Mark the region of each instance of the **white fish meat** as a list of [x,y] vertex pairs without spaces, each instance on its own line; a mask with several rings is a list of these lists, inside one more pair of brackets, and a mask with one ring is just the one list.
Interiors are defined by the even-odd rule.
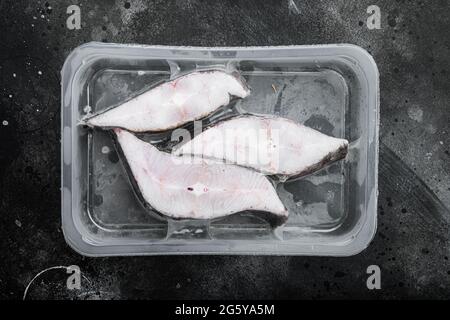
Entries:
[[251,168],[269,175],[301,176],[315,171],[334,161],[344,158],[347,152],[348,146],[348,140],[331,137],[311,128],[304,126],[287,119],[279,117],[242,115],[220,123],[206,130],[174,151],[175,155],[193,155],[206,158],[223,160],[227,162]]
[[235,73],[231,74],[218,70],[210,70],[190,73],[159,85],[129,100],[118,106],[83,120],[85,124],[91,126],[124,128],[130,131],[141,132],[161,131],[175,128],[188,122],[200,119],[210,114],[222,106],[229,104],[231,95],[244,99],[250,92],[243,79]]
[[[288,213],[278,196],[273,186],[265,176],[252,170],[233,165],[219,163],[193,162],[189,157],[179,157],[160,151],[155,147],[139,139],[131,133],[121,129],[114,129],[121,150],[126,159],[141,195],[148,204],[157,211],[165,215],[175,218],[210,219],[221,217],[245,210],[263,211],[276,216],[277,225],[287,220]],[[183,158],[189,161],[179,161]]]

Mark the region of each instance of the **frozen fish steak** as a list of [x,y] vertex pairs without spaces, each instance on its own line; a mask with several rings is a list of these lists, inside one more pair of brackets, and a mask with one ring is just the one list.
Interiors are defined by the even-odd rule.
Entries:
[[162,131],[174,128],[191,121],[199,119],[204,117],[230,102],[230,96],[245,98],[250,92],[243,79],[236,75],[217,70],[211,70],[190,73],[159,85],[118,106],[83,120],[88,126],[109,127],[117,127],[136,132]]
[[272,175],[301,176],[315,171],[334,161],[344,158],[347,152],[348,146],[348,140],[331,137],[311,128],[298,124],[291,120],[279,117],[244,115],[220,123],[208,129],[176,150],[175,155],[194,155],[214,159],[226,160],[226,162],[252,168],[266,174]]
[[175,218],[210,219],[224,216],[246,210],[254,210],[268,212],[270,217],[275,216],[278,225],[285,221],[288,213],[278,196],[273,186],[266,177],[254,171],[238,166],[220,163],[193,162],[188,156],[183,162],[179,157],[160,151],[155,147],[139,139],[129,132],[121,129],[114,129],[118,142],[144,200],[153,208],[163,214]]

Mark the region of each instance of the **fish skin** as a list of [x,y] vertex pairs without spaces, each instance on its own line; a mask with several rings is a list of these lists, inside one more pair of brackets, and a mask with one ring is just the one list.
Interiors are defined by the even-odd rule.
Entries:
[[83,123],[89,126],[111,128],[116,127],[135,132],[156,132],[175,128],[184,124],[207,116],[222,106],[229,104],[232,95],[243,99],[251,93],[241,77],[235,73],[230,74],[220,70],[209,70],[193,72],[161,84],[127,101],[116,107],[107,110],[99,114],[83,119]]
[[[193,155],[206,158],[219,160],[251,168],[268,175],[279,175],[291,177],[299,177],[313,172],[325,166],[346,156],[348,148],[348,141],[344,139],[334,138],[285,118],[268,116],[242,115],[219,123],[206,130],[174,151],[174,155]],[[254,136],[258,140],[250,140]]]
[[262,211],[271,213],[277,217],[280,224],[287,220],[288,213],[278,196],[273,186],[265,176],[252,170],[233,165],[205,161],[195,162],[182,162],[179,157],[160,151],[155,147],[139,139],[131,133],[125,130],[118,128],[114,130],[118,143],[132,173],[143,199],[153,208],[160,213],[173,218],[212,219],[247,210]]

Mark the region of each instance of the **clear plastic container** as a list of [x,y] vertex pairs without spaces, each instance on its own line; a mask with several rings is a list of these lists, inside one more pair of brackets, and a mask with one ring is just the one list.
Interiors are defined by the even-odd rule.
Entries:
[[[76,48],[65,61],[62,72],[62,227],[67,243],[80,254],[91,256],[185,254],[255,254],[345,256],[356,254],[368,246],[376,231],[379,109],[379,76],[375,62],[367,52],[359,47],[347,44],[306,46],[211,48],[151,46],[112,44],[91,42]],[[289,220],[281,227],[273,229],[268,222],[249,212],[245,212],[212,221],[178,220],[165,219],[150,212],[136,197],[108,132],[79,125],[79,120],[88,112],[94,113],[121,102],[155,83],[168,79],[177,73],[211,66],[238,69],[253,90],[249,97],[235,101],[235,107],[242,112],[274,114],[294,120],[336,137],[344,137],[350,141],[349,152],[345,160],[337,162],[309,176],[277,184],[277,192],[289,211]]]

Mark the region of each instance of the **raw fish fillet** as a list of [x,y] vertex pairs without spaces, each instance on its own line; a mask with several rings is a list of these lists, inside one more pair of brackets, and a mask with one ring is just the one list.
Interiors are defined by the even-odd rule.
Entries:
[[193,72],[157,86],[118,106],[83,120],[85,124],[91,126],[124,128],[130,131],[139,132],[161,131],[174,128],[191,121],[202,118],[210,114],[222,106],[227,105],[230,101],[230,95],[242,98],[248,96],[250,92],[243,79],[236,75],[217,70]]
[[[121,129],[114,129],[119,144],[142,196],[151,207],[161,213],[174,218],[213,219],[246,210],[252,210],[268,212],[276,216],[277,224],[284,222],[287,218],[288,213],[278,196],[273,186],[265,176],[252,170],[233,165],[220,163],[207,163],[203,161],[192,162],[191,157],[178,157],[158,150],[156,147],[139,139],[129,132]],[[183,158],[188,161],[180,161]]]
[[301,176],[315,171],[334,161],[344,158],[347,152],[348,146],[348,140],[328,136],[308,127],[298,124],[288,119],[278,117],[243,115],[220,123],[208,129],[173,152],[177,155],[194,155],[206,158],[225,160],[226,162],[248,167],[269,175]]

